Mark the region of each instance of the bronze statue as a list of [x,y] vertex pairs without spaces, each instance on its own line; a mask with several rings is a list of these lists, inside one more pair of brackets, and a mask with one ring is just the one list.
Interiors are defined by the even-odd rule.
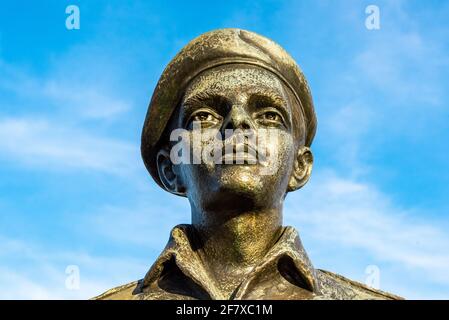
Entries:
[[[166,247],[143,279],[112,289],[97,297],[97,299],[396,299],[400,297],[373,289],[330,272],[314,269],[294,228],[282,226],[282,208],[286,194],[302,187],[308,180],[311,174],[313,158],[310,148],[316,129],[316,118],[310,90],[304,75],[290,55],[274,42],[253,32],[237,29],[220,29],[203,34],[186,45],[166,67],[154,91],[143,128],[141,149],[144,162],[152,177],[163,189],[176,195],[187,197],[191,206],[192,224],[175,226]],[[219,144],[231,147],[215,153],[216,140],[207,138],[195,144],[189,142],[196,124],[200,130],[211,130],[215,133],[236,132],[251,133],[237,143],[237,134],[227,135]],[[181,139],[172,140],[172,133],[179,128],[182,136],[189,141],[183,144],[184,161],[173,161],[173,148]],[[260,132],[266,129],[275,134],[276,140],[263,139],[264,153],[249,140],[253,137],[259,138]],[[202,150],[211,150],[212,161],[191,161],[191,155],[201,154]],[[239,156],[237,150],[241,146],[244,150],[243,156]],[[232,161],[223,163],[223,156]],[[260,155],[265,155],[262,160],[256,158]]]

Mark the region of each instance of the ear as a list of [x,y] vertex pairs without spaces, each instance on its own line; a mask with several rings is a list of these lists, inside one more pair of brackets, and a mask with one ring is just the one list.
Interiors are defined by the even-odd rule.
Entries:
[[170,155],[168,151],[164,149],[160,149],[157,155],[157,168],[160,180],[167,191],[174,194],[182,196],[186,196],[186,191],[184,186],[181,181],[180,177],[175,167],[170,159]]
[[288,192],[297,190],[306,184],[310,177],[312,171],[313,161],[313,156],[311,151],[309,147],[303,146],[299,148],[294,164],[294,166],[290,180],[288,186]]

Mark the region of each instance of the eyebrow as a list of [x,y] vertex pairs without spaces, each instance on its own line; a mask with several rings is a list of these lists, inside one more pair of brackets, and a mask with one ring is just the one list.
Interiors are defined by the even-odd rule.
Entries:
[[250,91],[251,95],[249,101],[250,99],[250,103],[258,100],[261,99],[274,105],[282,108],[288,115],[287,101],[282,95],[277,92],[274,91],[266,88],[255,88]]
[[[222,95],[221,91],[208,89],[207,90],[199,92],[193,95],[187,97],[183,102],[183,106],[189,107],[200,104],[205,104],[209,102],[214,102],[229,103],[228,99]],[[250,101],[256,98],[262,98],[269,99],[269,101],[276,105],[286,108],[287,101],[282,95],[274,91],[267,88],[254,88],[250,90]]]
[[188,97],[183,101],[183,105],[187,107],[192,107],[190,106],[201,104],[205,104],[209,102],[214,102],[217,100],[226,101],[224,100],[228,100],[217,91],[208,89],[210,90],[208,90],[202,91]]

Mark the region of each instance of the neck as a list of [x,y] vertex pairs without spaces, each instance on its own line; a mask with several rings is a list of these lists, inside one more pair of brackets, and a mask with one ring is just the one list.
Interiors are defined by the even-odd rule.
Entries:
[[218,212],[192,212],[192,222],[199,236],[200,246],[207,261],[212,263],[212,268],[226,269],[232,272],[233,269],[244,269],[253,266],[259,262],[280,236],[282,229],[282,208],[271,208],[267,209],[249,210],[242,212],[228,212],[221,210]]

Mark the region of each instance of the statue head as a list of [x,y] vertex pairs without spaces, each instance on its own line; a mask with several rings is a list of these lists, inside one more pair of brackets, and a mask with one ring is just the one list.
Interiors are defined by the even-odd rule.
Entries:
[[[194,212],[251,210],[251,208],[281,208],[286,193],[301,188],[308,180],[312,171],[313,158],[310,148],[316,129],[316,120],[309,88],[303,74],[292,58],[280,47],[270,40],[254,33],[237,29],[223,29],[206,33],[190,42],[170,63],[162,74],[151,100],[142,135],[142,156],[149,172],[160,186],[171,193],[188,197]],[[178,156],[179,145],[184,158],[180,161],[174,161],[173,156]],[[195,134],[199,134],[199,140],[195,141]]]

